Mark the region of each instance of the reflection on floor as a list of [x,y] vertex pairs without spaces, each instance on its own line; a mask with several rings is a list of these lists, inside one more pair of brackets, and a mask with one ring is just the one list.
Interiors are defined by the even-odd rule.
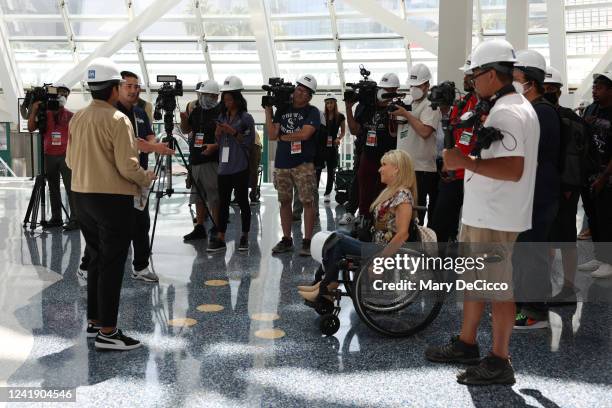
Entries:
[[[122,295],[119,323],[128,333],[142,340],[146,346],[131,352],[96,352],[85,336],[85,289],[75,276],[84,244],[79,232],[24,234],[21,223],[32,183],[0,181],[0,325],[0,385],[77,387],[78,406],[98,405],[127,407],[180,406],[204,407],[279,406],[285,407],[372,406],[392,407],[423,406],[593,407],[612,406],[612,338],[610,305],[587,303],[551,312],[552,329],[513,335],[512,356],[518,383],[512,387],[467,388],[454,382],[458,367],[429,364],[422,357],[427,343],[443,343],[460,327],[460,308],[448,303],[433,324],[417,336],[405,339],[382,338],[360,322],[348,301],[342,311],[340,332],[328,339],[320,335],[315,313],[301,302],[294,286],[310,281],[316,265],[312,259],[299,258],[296,253],[273,257],[269,252],[281,235],[275,194],[270,185],[263,185],[263,203],[253,209],[249,254],[235,251],[240,217],[232,217],[226,253],[207,255],[205,243],[185,244],[180,237],[192,227],[186,197],[178,194],[162,200],[152,260],[154,269],[160,277],[159,285],[132,281],[127,264]],[[334,203],[321,207],[321,229],[333,229],[343,209]],[[490,348],[490,327],[486,318],[479,339],[483,350]],[[293,224],[298,245],[302,240],[298,224]]]

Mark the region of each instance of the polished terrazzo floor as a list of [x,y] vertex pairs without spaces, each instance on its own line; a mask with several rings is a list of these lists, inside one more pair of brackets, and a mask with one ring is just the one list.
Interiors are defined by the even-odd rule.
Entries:
[[[270,250],[280,237],[278,208],[272,186],[263,185],[263,203],[254,209],[248,254],[235,252],[239,219],[232,217],[226,254],[207,255],[205,243],[185,244],[180,237],[192,228],[185,195],[163,198],[151,264],[161,279],[158,285],[133,281],[126,267],[118,325],[145,343],[143,348],[129,352],[95,352],[92,342],[84,337],[86,292],[75,273],[85,244],[78,232],[24,233],[21,224],[32,182],[0,180],[0,386],[77,387],[77,406],[158,407],[170,406],[217,407],[269,406],[360,407],[612,407],[612,317],[610,305],[585,302],[569,308],[555,309],[550,315],[552,329],[513,335],[511,350],[518,381],[514,387],[467,387],[457,384],[454,378],[460,367],[428,364],[422,354],[428,343],[443,343],[459,329],[461,312],[456,304],[445,304],[440,316],[423,332],[408,339],[383,338],[363,325],[346,299],[341,315],[342,326],[335,336],[327,338],[319,333],[316,314],[301,302],[294,286],[310,281],[316,262],[291,254],[271,257]],[[343,209],[321,205],[321,229],[333,229]],[[490,347],[490,325],[485,318],[479,339],[483,351]],[[612,279],[593,285],[590,290],[610,290]],[[297,222],[293,227],[298,245],[302,238]]]

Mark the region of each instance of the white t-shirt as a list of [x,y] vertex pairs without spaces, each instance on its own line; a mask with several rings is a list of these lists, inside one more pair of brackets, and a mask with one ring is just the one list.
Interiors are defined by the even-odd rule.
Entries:
[[481,155],[483,159],[513,156],[524,156],[524,167],[521,179],[517,182],[493,179],[465,170],[463,213],[462,223],[470,226],[500,231],[521,232],[530,229],[532,225],[532,214],[540,128],[537,116],[530,102],[521,95],[511,94],[502,97],[496,102],[483,126],[498,128],[504,135],[504,139],[492,143],[490,149],[483,149]]
[[420,136],[413,127],[408,124],[398,125],[397,149],[407,152],[410,156],[414,165],[415,171],[436,172],[436,155],[437,157],[435,132],[441,119],[441,114],[439,110],[433,110],[429,101],[425,97],[420,101],[416,101],[412,103],[412,114],[420,120],[424,124],[433,128],[432,135],[425,139]]

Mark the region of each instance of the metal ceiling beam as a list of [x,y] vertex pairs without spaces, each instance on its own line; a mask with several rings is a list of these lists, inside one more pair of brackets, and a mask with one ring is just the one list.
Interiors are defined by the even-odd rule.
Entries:
[[126,45],[157,20],[176,5],[175,0],[155,0],[140,14],[114,34],[109,40],[101,45],[87,57],[66,73],[59,80],[65,82],[68,86],[72,86],[80,80],[87,67],[95,58],[102,57],[109,57]]
[[[148,73],[148,71],[142,50],[142,45],[137,35],[134,40],[140,66],[141,70],[146,93],[148,101],[151,102],[151,94],[150,79]],[[128,16],[129,21],[132,22],[134,18],[134,7],[133,0],[126,0],[126,5]]]
[[[67,36],[68,43],[70,48],[75,65],[79,63],[80,59],[78,55],[77,48],[76,44],[74,40],[75,36],[72,27],[67,8],[66,0],[57,0],[58,7],[59,9]],[[84,84],[80,81],[80,89],[84,91]]]
[[484,30],[482,17],[482,13],[481,0],[475,0],[476,15],[477,23],[477,33],[479,40],[479,42],[482,42],[484,38]]
[[440,0],[439,15],[439,52],[437,68],[438,77],[438,82],[445,80],[451,80],[456,84],[462,84],[464,75],[458,68],[464,65],[467,55],[471,49],[473,26],[473,0]]
[[248,0],[249,9],[251,14],[251,27],[255,37],[260,62],[263,82],[267,83],[269,78],[279,76],[279,72],[275,49],[267,6],[264,0]]
[[[410,41],[407,37],[403,37],[403,40],[406,57],[407,70],[409,73],[412,67],[412,58],[410,46]],[[406,0],[401,0],[401,19],[407,22],[407,18],[408,16],[406,4]]]
[[[19,69],[14,58],[14,54],[10,43],[8,39],[8,32],[4,20],[0,19],[0,77],[2,80],[3,96],[5,100],[7,110],[13,122],[18,124],[18,115],[19,115],[17,103],[18,98],[24,97],[24,91]],[[0,17],[3,17],[3,12],[0,8]]]
[[568,84],[567,83],[567,55],[566,36],[565,13],[565,0],[547,0],[547,16],[549,31],[548,39],[549,43],[550,65],[560,71],[564,80],[563,94],[567,95]]
[[424,49],[438,56],[438,44],[435,38],[407,23],[394,13],[385,9],[373,0],[345,0],[345,2],[365,16],[373,20],[399,34],[410,39],[412,43],[416,43]]
[[333,37],[334,44],[339,77],[342,93],[344,93],[345,87],[345,83],[344,66],[341,51],[341,46],[338,33],[335,5],[335,0],[328,0],[327,5],[331,22],[331,26]]
[[198,28],[200,35],[198,41],[201,47],[205,63],[208,79],[214,79],[214,74],[212,66],[211,59],[209,52],[208,42],[206,36],[206,32],[204,20],[203,20],[200,8],[199,0],[193,0],[194,9],[196,18],[198,21]]

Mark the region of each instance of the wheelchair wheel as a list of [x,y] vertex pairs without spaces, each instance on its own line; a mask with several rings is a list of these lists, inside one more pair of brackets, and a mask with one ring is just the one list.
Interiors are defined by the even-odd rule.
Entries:
[[324,314],[321,318],[319,327],[322,333],[327,336],[331,336],[336,333],[339,329],[340,325],[340,321],[338,317],[332,314]]
[[[353,301],[356,312],[364,323],[374,330],[384,335],[395,337],[403,337],[412,335],[426,328],[438,315],[442,306],[443,296],[441,292],[421,290],[417,289],[419,280],[436,280],[433,271],[425,270],[418,270],[414,274],[404,270],[387,270],[381,275],[375,275],[370,270],[372,261],[364,263],[355,280]],[[387,283],[395,283],[407,281],[416,282],[416,290],[379,290],[374,287],[376,281]],[[402,249],[399,254],[420,257],[420,252]],[[380,282],[375,285],[380,288]]]
[[315,311],[321,316],[330,314],[333,312],[334,308],[334,303],[328,299],[322,298],[318,300],[315,306]]
[[336,202],[341,205],[342,205],[348,201],[348,193],[346,192],[341,192],[337,191],[335,197]]

